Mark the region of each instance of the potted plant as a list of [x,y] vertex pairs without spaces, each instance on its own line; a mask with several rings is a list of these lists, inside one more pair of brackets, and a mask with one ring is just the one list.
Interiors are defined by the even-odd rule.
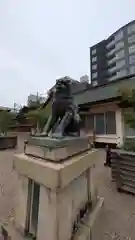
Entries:
[[[126,191],[130,192],[135,193],[135,136],[129,137],[127,138],[125,135],[124,143],[121,149],[116,150],[118,149],[112,151],[111,157],[112,161],[112,176],[114,181],[116,182],[117,188],[120,191]],[[135,89],[127,89],[125,90],[121,90],[121,100],[120,104],[124,109],[124,118],[125,124],[126,124],[131,128],[135,130]]]
[[1,110],[0,113],[0,149],[15,148],[17,145],[17,136],[12,136],[10,133],[9,135],[10,127],[10,126],[13,122],[15,118],[15,115],[12,113],[6,110]]

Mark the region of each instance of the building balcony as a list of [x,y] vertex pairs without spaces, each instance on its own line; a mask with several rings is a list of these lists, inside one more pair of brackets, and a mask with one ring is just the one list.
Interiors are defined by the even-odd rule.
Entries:
[[117,59],[118,58],[114,57],[112,59],[108,61],[108,65],[110,65],[114,63],[114,61],[115,63]]
[[114,45],[115,45],[115,41],[113,40],[107,44],[106,47],[108,50]]

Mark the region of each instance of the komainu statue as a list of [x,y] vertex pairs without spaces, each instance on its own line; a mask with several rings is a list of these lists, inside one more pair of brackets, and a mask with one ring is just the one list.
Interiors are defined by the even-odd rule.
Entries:
[[52,114],[48,120],[48,121],[44,129],[44,133],[46,137],[51,131],[51,136],[57,138],[67,136],[79,136],[80,134],[80,118],[78,112],[78,110],[73,101],[73,97],[71,93],[71,83],[67,76],[66,78],[58,79],[56,82],[55,89],[49,93],[52,99]]

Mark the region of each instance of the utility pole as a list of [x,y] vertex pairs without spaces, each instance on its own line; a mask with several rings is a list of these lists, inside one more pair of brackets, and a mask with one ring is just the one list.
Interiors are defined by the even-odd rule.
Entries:
[[16,111],[16,107],[17,105],[14,101],[14,113]]
[[37,90],[37,104],[39,101],[39,94]]

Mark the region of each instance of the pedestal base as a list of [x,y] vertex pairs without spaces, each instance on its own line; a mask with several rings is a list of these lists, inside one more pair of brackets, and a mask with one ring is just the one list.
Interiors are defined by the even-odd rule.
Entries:
[[[15,156],[14,163],[14,168],[18,173],[20,185],[16,209],[16,227],[32,234],[37,237],[37,240],[42,240],[46,239],[51,240],[67,240],[71,239],[80,240],[77,237],[82,228],[78,226],[84,226],[85,230],[87,225],[91,223],[90,217],[93,211],[93,206],[97,206],[99,200],[97,194],[96,187],[94,184],[92,177],[92,172],[93,164],[95,163],[98,152],[95,150],[91,150],[58,163],[31,157],[21,154]],[[84,240],[90,238],[82,238]],[[91,229],[87,231],[91,232]]]
[[58,162],[69,158],[82,152],[84,152],[90,149],[89,142],[89,138],[86,136],[82,137],[66,137],[58,139],[57,138],[45,137],[30,137],[27,141],[26,145],[25,146],[25,154],[30,156],[34,156],[38,158],[46,159],[52,161]]

